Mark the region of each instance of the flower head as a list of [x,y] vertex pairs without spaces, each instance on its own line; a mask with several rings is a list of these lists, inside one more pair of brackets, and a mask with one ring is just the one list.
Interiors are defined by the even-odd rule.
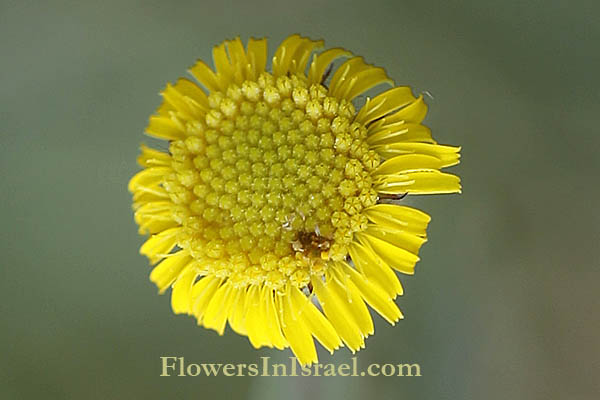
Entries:
[[[430,217],[417,209],[385,202],[406,194],[452,193],[460,191],[459,178],[439,170],[459,163],[459,148],[438,145],[422,122],[428,109],[421,96],[415,97],[408,86],[393,87],[370,99],[357,111],[354,100],[364,92],[380,84],[393,84],[385,71],[338,47],[312,55],[324,43],[293,35],[284,40],[273,57],[271,72],[267,71],[267,40],[250,39],[245,49],[239,38],[221,44],[213,49],[215,71],[200,60],[189,71],[200,85],[182,78],[162,91],[164,101],[148,124],[147,134],[170,141],[168,153],[144,147],[138,161],[145,168],[131,179],[129,186],[134,198],[135,219],[142,234],[151,234],[140,250],[155,266],[150,277],[161,293],[170,287],[173,312],[193,315],[199,324],[222,334],[227,324],[236,332],[247,336],[254,347],[290,348],[304,365],[318,360],[313,337],[331,352],[344,344],[353,352],[363,347],[365,338],[374,332],[367,304],[393,325],[403,316],[393,300],[403,291],[395,271],[412,275]],[[328,78],[333,60],[348,57]]]

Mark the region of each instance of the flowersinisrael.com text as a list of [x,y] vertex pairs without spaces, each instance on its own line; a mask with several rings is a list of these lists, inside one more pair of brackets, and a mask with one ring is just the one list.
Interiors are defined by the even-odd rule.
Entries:
[[243,363],[187,363],[184,357],[166,356],[161,358],[161,377],[176,376],[180,377],[213,376],[225,376],[229,377],[244,376],[271,376],[276,377],[299,376],[343,376],[354,377],[358,376],[421,377],[421,366],[416,363],[400,363],[370,364],[363,369],[359,369],[356,356],[352,358],[350,363],[331,364],[333,363],[324,364],[316,363],[310,366],[300,366],[295,357],[289,357],[290,363],[271,363],[270,357],[261,357],[260,362],[247,364]]

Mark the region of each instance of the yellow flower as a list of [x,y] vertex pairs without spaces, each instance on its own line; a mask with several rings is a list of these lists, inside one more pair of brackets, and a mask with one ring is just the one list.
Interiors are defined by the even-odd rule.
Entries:
[[[313,337],[331,352],[345,344],[352,352],[361,349],[374,328],[366,303],[392,325],[403,316],[393,300],[404,291],[394,271],[412,275],[421,245],[426,241],[426,227],[431,217],[416,209],[389,203],[403,195],[460,192],[459,178],[439,170],[459,163],[459,148],[438,145],[422,122],[428,109],[421,96],[415,97],[408,86],[394,87],[370,99],[357,111],[353,100],[378,84],[394,84],[385,71],[338,47],[312,55],[324,43],[293,35],[284,40],[273,57],[271,72],[267,72],[267,40],[250,39],[246,49],[238,37],[213,48],[215,71],[199,60],[189,71],[201,86],[182,78],[162,91],[164,101],[147,126],[147,134],[170,142],[168,153],[143,146],[138,162],[145,168],[131,179],[128,189],[133,193],[135,216],[141,234],[151,234],[140,250],[155,265],[150,277],[162,293],[171,286],[172,311],[196,317],[198,324],[223,334],[227,322],[233,331],[247,336],[254,347],[290,348],[303,365],[318,361]],[[342,57],[349,58],[328,77],[333,60]]]

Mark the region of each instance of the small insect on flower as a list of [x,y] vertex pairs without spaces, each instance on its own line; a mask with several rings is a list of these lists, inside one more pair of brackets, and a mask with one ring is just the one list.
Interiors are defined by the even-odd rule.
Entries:
[[327,252],[331,245],[330,241],[331,239],[321,236],[317,225],[315,232],[299,232],[297,240],[292,242],[293,251],[304,253],[313,257],[320,256],[323,258],[327,259]]
[[[404,292],[396,273],[413,274],[430,216],[416,209],[398,204],[406,194],[459,193],[459,178],[440,170],[459,163],[459,148],[441,145],[432,139],[430,129],[421,123],[428,111],[422,96],[415,97],[408,86],[395,86],[384,70],[339,47],[315,53],[324,43],[293,34],[282,42],[272,58],[272,68],[267,72],[267,40],[249,39],[246,48],[238,37],[213,48],[214,70],[200,60],[189,71],[197,82],[183,78],[162,90],[163,102],[145,130],[149,135],[169,141],[168,153],[143,146],[137,162],[144,168],[129,181],[139,233],[150,235],[139,251],[155,265],[149,277],[163,294],[170,287],[172,311],[196,317],[198,324],[222,334],[228,324],[234,332],[247,336],[253,347],[290,348],[304,366],[318,361],[314,338],[331,352],[345,345],[353,352],[364,347],[365,339],[375,331],[367,304],[392,325],[403,317],[394,300]],[[382,83],[393,86],[370,99],[358,110],[352,101]],[[340,57],[348,58],[335,70],[332,63]]]

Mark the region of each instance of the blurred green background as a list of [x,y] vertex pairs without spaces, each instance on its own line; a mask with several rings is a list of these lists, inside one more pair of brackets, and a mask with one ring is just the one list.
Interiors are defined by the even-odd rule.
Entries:
[[[344,398],[489,399],[595,399],[600,391],[600,320],[598,306],[600,215],[598,208],[600,69],[599,2],[529,1],[265,1],[239,2],[165,1],[42,2],[1,0],[0,5],[0,162],[1,234],[0,307],[2,315],[0,389],[1,399],[239,398],[260,399]],[[376,334],[367,340],[367,348],[358,354],[359,365],[408,362],[421,364],[422,378],[176,378],[160,378],[160,356],[183,356],[190,362],[256,362],[262,355],[285,361],[291,353],[252,349],[246,338],[227,332],[224,337],[197,327],[193,318],[172,315],[168,296],[159,296],[148,279],[149,267],[137,249],[142,242],[133,220],[127,181],[138,169],[135,162],[147,118],[161,101],[158,94],[167,81],[175,81],[198,58],[210,60],[212,46],[229,37],[269,36],[271,51],[288,34],[297,32],[325,40],[328,46],[344,46],[387,70],[396,81],[433,94],[426,123],[440,142],[463,146],[463,163],[452,171],[463,177],[463,195],[410,198],[409,202],[434,216],[415,277],[404,277],[405,295],[397,300],[407,318],[393,328],[376,316]],[[344,348],[333,357],[321,352],[321,362],[346,362],[352,355]]]

